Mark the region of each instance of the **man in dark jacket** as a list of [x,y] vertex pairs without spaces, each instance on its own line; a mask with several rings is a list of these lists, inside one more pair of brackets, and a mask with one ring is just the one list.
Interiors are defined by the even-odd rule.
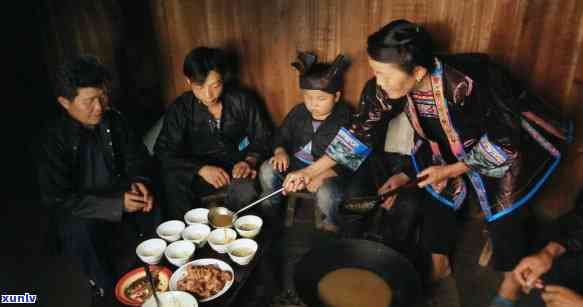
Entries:
[[265,155],[265,141],[270,134],[268,122],[261,113],[257,101],[247,92],[231,87],[224,86],[229,76],[222,50],[200,47],[194,49],[185,57],[183,71],[190,90],[179,96],[167,110],[163,126],[154,148],[155,154],[160,162],[167,204],[166,213],[168,218],[181,219],[189,209],[201,206],[200,198],[223,188],[227,190],[227,205],[233,209],[237,209],[256,197],[255,178],[257,173],[256,168]]
[[112,257],[117,254],[115,247],[120,245],[122,223],[141,217],[152,210],[154,200],[149,178],[146,173],[148,158],[145,147],[130,131],[126,122],[119,112],[110,107],[107,93],[110,76],[106,69],[96,58],[85,56],[76,59],[62,66],[57,75],[57,98],[64,111],[48,127],[40,144],[38,155],[38,174],[42,203],[50,209],[58,239],[59,251],[65,255],[79,260],[92,285],[101,291],[111,289],[113,269]]

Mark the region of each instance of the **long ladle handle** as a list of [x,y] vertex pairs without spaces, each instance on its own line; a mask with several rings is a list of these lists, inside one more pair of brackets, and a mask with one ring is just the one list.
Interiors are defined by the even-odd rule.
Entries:
[[235,212],[234,216],[237,216],[242,212],[260,203],[265,200],[266,200],[274,196],[283,192],[284,188],[283,187],[259,199],[244,207],[236,212]]

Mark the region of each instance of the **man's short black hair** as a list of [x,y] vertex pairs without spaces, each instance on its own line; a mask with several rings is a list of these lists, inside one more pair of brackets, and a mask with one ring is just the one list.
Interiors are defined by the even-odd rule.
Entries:
[[221,50],[216,48],[203,47],[199,47],[190,51],[185,57],[183,65],[183,74],[194,83],[199,84],[203,84],[211,71],[214,71],[220,74],[224,82],[227,82],[230,77],[230,72],[228,69],[225,53]]
[[105,66],[101,63],[97,57],[85,55],[86,56],[80,56],[63,64],[57,71],[56,80],[56,95],[72,100],[78,95],[78,88],[90,87],[102,88],[107,90],[111,81],[111,75]]

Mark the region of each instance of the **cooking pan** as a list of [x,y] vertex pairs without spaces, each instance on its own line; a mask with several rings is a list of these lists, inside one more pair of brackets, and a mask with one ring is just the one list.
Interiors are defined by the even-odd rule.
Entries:
[[[392,302],[391,307],[398,307],[411,306],[420,295],[421,291],[421,285],[419,275],[412,264],[403,256],[386,245],[368,240],[356,239],[331,239],[324,242],[307,253],[295,266],[294,281],[298,294],[305,304],[311,307],[323,306],[319,299],[318,288],[318,283],[326,274],[342,268],[353,268],[364,269],[375,273],[389,285],[392,291]],[[358,289],[354,289],[356,294]]]

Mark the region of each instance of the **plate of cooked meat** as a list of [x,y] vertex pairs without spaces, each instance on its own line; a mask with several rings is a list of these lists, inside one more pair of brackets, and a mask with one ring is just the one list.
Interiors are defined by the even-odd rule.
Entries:
[[[115,289],[115,296],[122,304],[130,306],[141,306],[152,294],[151,288],[147,278],[143,267],[139,267],[125,274],[118,282]],[[159,266],[151,265],[150,270],[152,273],[153,280],[156,285],[159,292],[167,291],[169,284],[169,280],[172,273],[169,269]]]
[[231,266],[225,262],[217,259],[208,258],[192,261],[183,265],[174,272],[170,279],[170,289],[174,291],[185,291],[194,295],[199,302],[206,302],[216,298],[227,292],[234,282],[234,272]]

